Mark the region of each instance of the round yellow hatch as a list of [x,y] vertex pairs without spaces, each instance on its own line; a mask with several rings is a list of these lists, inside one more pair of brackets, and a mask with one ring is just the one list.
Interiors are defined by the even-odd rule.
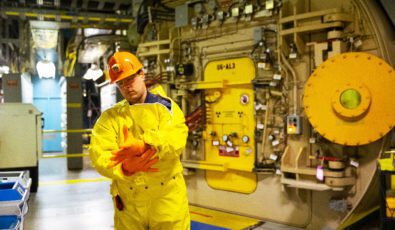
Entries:
[[373,55],[360,52],[352,52],[338,55],[327,60],[318,67],[306,82],[303,99],[305,112],[314,129],[318,131],[322,136],[331,141],[339,144],[353,146],[361,145],[370,143],[380,138],[390,131],[394,125],[395,121],[395,72],[393,68],[383,60]]

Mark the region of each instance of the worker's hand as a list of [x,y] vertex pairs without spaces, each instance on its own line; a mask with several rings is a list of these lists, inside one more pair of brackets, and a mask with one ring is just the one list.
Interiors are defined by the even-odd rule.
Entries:
[[123,129],[124,143],[120,146],[122,150],[124,148],[128,148],[133,152],[138,152],[141,154],[146,151],[149,147],[150,146],[143,141],[135,138],[131,136],[129,136],[128,129],[129,128],[125,125],[124,124]]
[[[112,165],[109,167],[113,167],[121,163],[122,163],[122,169],[125,175],[128,176],[133,175],[134,173],[142,171],[143,172],[157,172],[160,170],[156,168],[151,168],[154,164],[158,162],[158,158],[151,159],[155,155],[156,151],[155,149],[149,149],[146,151],[141,155],[136,155],[138,154],[131,155],[122,161],[112,161],[110,165]],[[115,155],[112,159],[116,159]]]
[[129,176],[139,171],[150,172],[156,172],[159,170],[155,168],[150,167],[157,162],[158,158],[151,159],[156,154],[156,150],[152,148],[141,140],[133,138],[128,135],[128,129],[125,125],[123,128],[124,142],[120,149],[112,152],[111,161],[108,166],[108,168],[112,168],[117,165],[122,163],[122,169],[125,175]]
[[129,158],[132,158],[139,157],[143,154],[140,152],[138,152],[133,148],[122,147],[120,150],[113,151],[111,156],[110,159],[111,161],[109,165],[108,164],[108,168],[112,168],[121,163]]
[[129,158],[122,163],[122,169],[125,175],[129,176],[134,174],[134,173],[142,171],[143,172],[157,172],[160,170],[157,168],[151,168],[154,164],[158,162],[158,157],[157,157],[153,159],[151,158],[155,155],[156,151],[155,149],[148,149],[148,150],[144,152],[141,156],[133,158]]
[[111,168],[115,166],[129,158],[132,158],[138,156],[140,156],[147,150],[151,147],[143,142],[145,141],[139,140],[128,135],[128,129],[126,125],[123,127],[124,141],[124,142],[120,149],[112,152],[111,161],[111,162],[108,167]]

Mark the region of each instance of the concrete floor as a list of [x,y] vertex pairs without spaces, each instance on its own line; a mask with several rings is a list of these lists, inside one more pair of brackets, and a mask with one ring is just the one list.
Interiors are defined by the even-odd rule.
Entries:
[[[106,230],[113,229],[113,210],[111,198],[109,194],[109,189],[110,181],[89,182],[89,179],[95,179],[101,177],[95,170],[84,164],[84,170],[78,171],[68,171],[66,168],[66,163],[65,159],[55,158],[57,159],[42,159],[39,166],[40,180],[40,184],[37,193],[32,193],[29,202],[29,210],[25,218],[25,230],[52,230],[89,229]],[[74,180],[77,179],[84,179],[88,182],[68,184],[63,181],[68,180]]]
[[[31,194],[29,202],[29,210],[25,218],[24,230],[72,230],[76,229],[93,230],[109,230],[113,229],[113,209],[111,197],[109,194],[110,181],[102,178],[95,170],[90,167],[89,159],[85,158],[83,171],[69,171],[66,167],[66,159],[62,158],[54,158],[52,159],[41,159],[39,167],[40,183],[37,193]],[[266,222],[267,223],[252,229],[257,230],[297,230],[297,228]],[[378,224],[370,225],[371,221],[352,229],[378,229]]]

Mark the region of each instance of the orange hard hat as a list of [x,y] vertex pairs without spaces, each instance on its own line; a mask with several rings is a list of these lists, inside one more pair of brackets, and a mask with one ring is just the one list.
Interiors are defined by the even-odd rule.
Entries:
[[136,73],[141,69],[143,68],[143,66],[136,56],[131,53],[127,52],[115,52],[113,56],[110,59],[108,63],[109,67],[109,71],[110,81],[112,83],[116,82],[132,75]]

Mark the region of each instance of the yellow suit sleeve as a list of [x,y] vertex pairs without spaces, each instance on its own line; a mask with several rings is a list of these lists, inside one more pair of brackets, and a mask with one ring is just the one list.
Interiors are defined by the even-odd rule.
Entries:
[[90,145],[89,152],[92,163],[96,170],[102,175],[109,178],[121,180],[129,180],[129,177],[125,176],[121,168],[121,163],[113,168],[109,168],[108,166],[110,162],[111,153],[119,149],[117,142],[118,135],[122,135],[119,131],[119,125],[114,121],[109,113],[104,112],[97,121],[92,131],[91,143]]
[[177,104],[173,101],[171,101],[172,105],[172,110],[171,112],[166,109],[162,109],[159,118],[160,116],[159,126],[157,130],[144,130],[143,140],[146,143],[157,148],[158,150],[158,155],[160,159],[179,158],[179,157],[186,145],[187,138],[188,134],[188,128],[185,123],[185,118],[183,113]]

